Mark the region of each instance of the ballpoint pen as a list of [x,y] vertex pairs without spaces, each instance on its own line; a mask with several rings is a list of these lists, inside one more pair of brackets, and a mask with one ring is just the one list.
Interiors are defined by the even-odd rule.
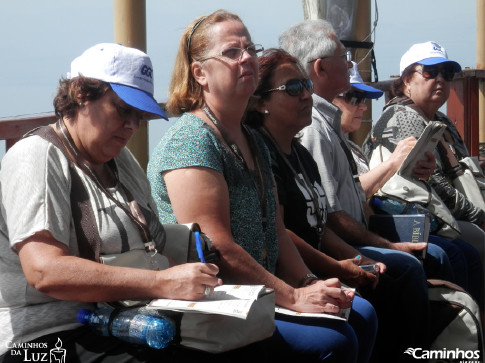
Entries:
[[194,233],[196,244],[196,248],[198,255],[199,258],[202,263],[205,263],[205,257],[204,259],[202,244],[200,238],[200,233],[197,231],[194,232]]

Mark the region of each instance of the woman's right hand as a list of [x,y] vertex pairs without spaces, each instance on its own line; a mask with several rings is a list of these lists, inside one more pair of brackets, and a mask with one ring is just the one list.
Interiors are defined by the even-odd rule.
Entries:
[[395,172],[400,166],[412,149],[416,143],[417,142],[416,138],[412,137],[407,138],[399,141],[395,149],[389,158],[394,164],[396,168]]
[[333,278],[325,280],[317,280],[310,285],[302,288],[295,289],[295,302],[293,310],[303,312],[312,312],[336,314],[340,312],[340,310],[351,307],[354,296],[354,292],[351,290],[342,286],[337,278]]
[[161,298],[166,298],[186,300],[198,300],[204,297],[206,287],[210,287],[210,293],[214,292],[214,287],[222,285],[222,280],[216,276],[220,271],[216,265],[208,263],[186,263],[169,268],[165,270],[157,271],[157,286],[160,287],[159,293]]

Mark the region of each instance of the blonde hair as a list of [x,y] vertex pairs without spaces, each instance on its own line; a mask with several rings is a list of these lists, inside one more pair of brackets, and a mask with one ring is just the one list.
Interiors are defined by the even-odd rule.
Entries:
[[166,105],[170,113],[175,116],[202,107],[204,102],[202,88],[194,78],[191,71],[191,63],[204,57],[209,46],[210,34],[213,25],[217,23],[229,20],[235,20],[242,23],[241,19],[236,15],[225,10],[218,10],[207,16],[202,16],[194,20],[185,30],[181,38],[176,58],[169,89],[169,99]]

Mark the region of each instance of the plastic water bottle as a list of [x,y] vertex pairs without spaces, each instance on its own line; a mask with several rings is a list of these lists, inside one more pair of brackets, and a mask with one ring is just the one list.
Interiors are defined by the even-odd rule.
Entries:
[[[155,314],[151,315],[142,313],[136,309],[124,310],[119,311],[106,307],[102,307],[93,311],[87,309],[83,309],[78,312],[77,319],[80,323],[90,326],[99,334],[105,336],[111,335],[129,343],[144,345],[157,349],[165,348],[173,339],[175,334],[175,324],[169,317]],[[110,328],[109,323],[111,314],[116,314],[113,318]]]

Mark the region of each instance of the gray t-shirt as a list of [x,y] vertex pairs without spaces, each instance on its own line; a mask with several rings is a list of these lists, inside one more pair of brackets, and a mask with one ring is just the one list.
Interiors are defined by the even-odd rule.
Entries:
[[345,152],[340,144],[348,142],[347,141],[341,129],[340,121],[341,111],[334,105],[313,93],[313,99],[312,124],[304,128],[298,136],[301,142],[310,152],[317,163],[323,185],[327,198],[329,207],[328,212],[331,213],[343,210],[357,221],[365,224],[365,218],[362,205],[365,200],[365,194],[359,181],[354,179],[353,174]]
[[[59,149],[39,136],[31,136],[16,143],[3,158],[0,170],[0,196],[1,200],[0,221],[0,324],[0,356],[14,343],[25,342],[47,334],[77,327],[76,316],[80,308],[93,308],[93,304],[80,303],[56,300],[36,290],[28,284],[22,270],[19,258],[15,251],[16,244],[41,231],[49,231],[56,240],[66,245],[72,255],[78,255],[77,241],[71,216],[70,195],[71,183],[68,161]],[[102,243],[100,254],[117,253],[143,245],[140,235],[130,218],[98,189],[94,182],[77,169],[83,183],[89,193]],[[139,204],[147,221],[154,240],[159,242],[159,249],[163,249],[163,229],[160,225],[146,175],[126,147],[115,160],[118,169],[120,182],[130,191]],[[127,203],[127,197],[119,186],[109,190],[121,203]]]

